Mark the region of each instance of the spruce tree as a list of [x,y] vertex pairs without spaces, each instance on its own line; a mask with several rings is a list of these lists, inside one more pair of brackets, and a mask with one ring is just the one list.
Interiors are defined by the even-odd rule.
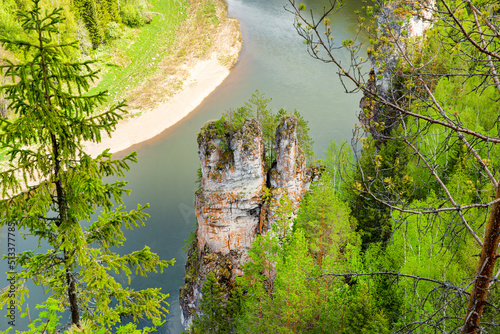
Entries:
[[198,315],[194,321],[190,333],[231,333],[232,323],[231,325],[232,311],[232,300],[225,298],[225,293],[218,280],[214,272],[210,272],[202,288],[202,292],[203,298],[201,299],[200,306],[201,315]]
[[[127,212],[122,204],[121,196],[128,193],[125,181],[104,182],[103,178],[110,176],[122,177],[129,168],[128,163],[136,161],[135,152],[122,159],[114,159],[107,150],[95,158],[84,152],[83,141],[100,142],[102,130],[110,134],[125,113],[123,102],[104,111],[102,105],[108,93],[85,94],[97,74],[91,67],[91,62],[75,62],[66,57],[69,49],[77,47],[77,43],[57,44],[57,27],[63,20],[60,9],[41,15],[40,0],[34,0],[30,11],[18,13],[23,28],[31,38],[18,41],[0,39],[4,47],[24,49],[27,60],[17,65],[5,59],[6,65],[0,66],[1,73],[10,79],[10,84],[1,87],[15,117],[1,120],[0,143],[9,160],[7,166],[0,173],[2,199],[0,203],[1,225],[24,230],[49,246],[47,251],[32,250],[14,255],[18,273],[16,301],[20,306],[25,292],[25,283],[29,280],[44,288],[51,299],[59,302],[63,309],[70,311],[72,325],[80,327],[84,322],[97,329],[110,328],[126,317],[135,321],[141,318],[148,318],[158,323],[166,310],[165,294],[154,288],[137,291],[122,286],[111,274],[121,274],[130,280],[133,273],[145,276],[147,272],[161,270],[175,262],[161,260],[147,247],[127,255],[118,255],[111,249],[121,246],[125,240],[121,227],[143,226],[147,205],[138,205],[137,209]],[[6,292],[2,297],[3,304],[10,302]],[[100,209],[100,216],[95,219],[93,214]]]
[[[355,234],[356,222],[352,215],[347,203],[343,202],[339,197],[339,193],[334,188],[333,179],[329,173],[325,172],[322,176],[321,180],[314,184],[310,192],[305,194],[304,198],[301,203],[301,207],[296,220],[295,226],[303,228],[310,252],[316,260],[318,267],[329,270],[332,269],[332,265],[344,269],[349,256],[346,252],[359,247],[359,237]],[[323,264],[325,258],[327,263]]]
[[241,297],[241,311],[236,320],[236,328],[238,333],[263,333],[270,328],[270,322],[271,316],[275,310],[273,306],[272,295],[273,297],[273,283],[275,272],[275,266],[277,254],[279,253],[280,247],[278,243],[278,239],[275,235],[268,232],[266,235],[258,235],[254,240],[248,254],[251,260],[243,265],[244,275],[238,279],[244,293]]

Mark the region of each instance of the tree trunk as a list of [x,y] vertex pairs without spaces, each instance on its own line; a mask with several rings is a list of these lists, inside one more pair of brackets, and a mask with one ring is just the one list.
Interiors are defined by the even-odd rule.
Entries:
[[[68,205],[66,199],[63,185],[60,174],[61,170],[61,163],[59,143],[56,134],[52,132],[50,134],[52,147],[53,163],[54,163],[53,170],[54,181],[56,188],[56,193],[57,211],[59,215],[59,219],[56,223],[57,227],[63,226],[72,222],[68,216]],[[43,77],[45,103],[49,110],[52,111],[51,95],[49,87],[49,76],[50,72],[45,59],[45,49],[44,40],[42,36],[42,32],[41,25],[43,20],[37,21],[39,34],[38,38],[39,42],[39,48],[40,52]],[[79,310],[77,296],[76,284],[72,274],[71,266],[67,266],[66,269],[66,281],[68,288],[68,297],[73,324],[80,328],[80,323]],[[64,263],[67,265],[68,261],[67,253],[64,249]]]
[[[484,308],[495,264],[498,257],[498,246],[500,239],[500,204],[497,202],[491,207],[490,216],[486,228],[486,232],[476,273],[475,280],[469,299],[468,307],[466,316],[464,320],[463,333],[474,334],[478,332],[481,318]],[[498,187],[495,198],[497,200],[500,198],[500,187]]]
[[70,307],[72,321],[72,325],[73,324],[80,328],[80,321],[78,303],[77,298],[76,285],[74,280],[72,276],[70,275],[72,274],[70,268],[66,268],[66,276],[68,287],[68,295]]

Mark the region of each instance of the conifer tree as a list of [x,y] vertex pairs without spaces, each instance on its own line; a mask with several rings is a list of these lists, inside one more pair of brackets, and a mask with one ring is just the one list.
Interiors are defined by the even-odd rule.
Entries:
[[[130,280],[133,273],[145,276],[147,272],[161,270],[175,262],[162,260],[146,246],[142,249],[126,255],[118,255],[110,248],[121,246],[125,240],[121,227],[129,228],[144,224],[147,205],[138,205],[137,209],[127,212],[122,204],[122,195],[129,193],[124,180],[106,183],[102,179],[108,176],[122,177],[129,168],[128,163],[136,161],[135,152],[120,160],[113,158],[107,149],[95,159],[83,151],[83,141],[97,142],[101,141],[101,131],[111,133],[125,112],[123,102],[107,110],[99,111],[107,93],[86,94],[90,84],[97,76],[90,62],[74,62],[66,57],[68,50],[77,46],[77,42],[61,45],[56,42],[57,27],[63,20],[60,8],[42,16],[39,0],[33,0],[33,6],[29,11],[18,13],[23,28],[31,38],[19,41],[0,39],[4,47],[25,49],[27,57],[26,62],[15,64],[6,59],[6,65],[0,66],[1,73],[10,78],[10,84],[1,87],[14,115],[12,119],[1,119],[0,142],[9,159],[8,166],[0,172],[1,199],[0,204],[1,225],[23,229],[48,246],[47,252],[32,250],[14,255],[18,270],[16,302],[20,308],[26,290],[24,283],[30,280],[47,291],[50,299],[59,302],[63,310],[70,310],[72,325],[78,327],[84,322],[97,329],[110,328],[126,317],[135,321],[141,318],[148,318],[158,323],[166,310],[165,294],[154,288],[137,291],[122,286],[111,274],[121,274]],[[10,302],[4,292],[1,303]],[[100,215],[96,220],[93,215],[99,208]]]
[[[270,98],[266,98],[264,94],[256,90],[245,104],[245,105],[234,110],[230,110],[223,114],[222,120],[226,121],[233,131],[242,127],[245,120],[249,118],[256,118],[261,125],[263,134],[266,168],[271,168],[273,163],[276,158],[275,143],[276,128],[279,124],[282,117],[291,113],[282,108],[275,113],[268,105],[273,100]],[[309,135],[309,130],[308,123],[296,109],[293,113],[297,118],[298,122],[297,131],[297,136],[299,144],[305,155],[308,162],[312,162],[314,155],[312,148],[314,142]]]
[[263,333],[270,328],[271,324],[269,320],[272,314],[275,310],[272,303],[273,285],[275,270],[276,257],[280,248],[276,234],[268,232],[266,235],[258,235],[253,242],[252,247],[249,251],[249,256],[251,260],[244,265],[244,275],[239,280],[244,293],[241,299],[241,313],[237,319],[237,333]]
[[324,173],[321,179],[305,197],[301,204],[301,208],[296,221],[296,225],[301,227],[305,230],[309,245],[310,251],[314,256],[319,267],[323,268],[323,262],[324,258],[329,258],[340,263],[344,260],[348,244],[356,246],[359,244],[358,238],[354,232],[356,226],[356,222],[351,215],[348,205],[340,200],[339,196],[333,188],[333,183],[329,173]]
[[202,288],[202,293],[203,297],[200,303],[200,307],[201,315],[197,315],[197,318],[194,320],[191,333],[231,333],[232,324],[230,320],[232,316],[232,301],[225,298],[225,294],[218,281],[218,279],[213,272],[210,272],[207,277],[206,281]]

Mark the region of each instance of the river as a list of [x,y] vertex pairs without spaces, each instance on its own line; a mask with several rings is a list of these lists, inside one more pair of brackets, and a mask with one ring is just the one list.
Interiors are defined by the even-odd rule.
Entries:
[[[184,241],[195,228],[194,199],[196,172],[199,165],[196,138],[201,126],[208,121],[219,118],[224,111],[243,105],[256,89],[272,100],[270,106],[276,111],[283,107],[290,111],[297,109],[309,123],[311,136],[315,142],[314,148],[318,157],[325,150],[331,138],[338,141],[350,139],[358,108],[360,96],[345,93],[339,81],[335,66],[311,59],[306,50],[306,46],[293,27],[293,16],[282,8],[289,3],[284,0],[228,0],[229,16],[239,19],[244,42],[239,62],[225,81],[195,110],[180,122],[153,139],[135,146],[128,151],[137,150],[139,163],[134,165],[126,176],[132,193],[124,202],[131,210],[139,203],[152,205],[147,211],[151,216],[144,227],[125,232],[127,240],[119,252],[128,252],[140,249],[147,245],[163,259],[176,259],[176,265],[167,269],[161,274],[151,274],[147,278],[134,277],[132,284],[135,289],[150,287],[161,287],[164,293],[170,293],[168,321],[158,333],[179,333],[183,330],[180,320],[180,311],[178,302],[179,288],[183,284],[184,268],[186,256],[182,249]],[[341,14],[332,19],[332,28],[338,41],[355,34],[357,22],[354,10],[361,8],[361,0],[348,0]],[[301,0],[307,7],[319,13],[328,1]],[[15,329],[25,329],[26,321],[20,318]],[[0,318],[0,329],[7,329],[7,320]],[[1,246],[5,254],[6,233],[2,234]],[[18,252],[28,247],[28,241],[21,241]],[[6,260],[0,264],[0,269],[5,272]],[[36,298],[41,292],[36,292],[31,295]],[[35,301],[31,300],[29,305],[34,306]],[[5,273],[0,278],[4,282]]]

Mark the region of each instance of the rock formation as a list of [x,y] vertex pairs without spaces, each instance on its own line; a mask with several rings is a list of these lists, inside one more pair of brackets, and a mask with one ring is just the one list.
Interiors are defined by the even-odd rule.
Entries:
[[[406,0],[402,1],[393,1],[386,4],[380,11],[377,17],[377,21],[379,41],[375,46],[376,50],[375,56],[370,55],[371,69],[370,76],[366,86],[383,100],[396,104],[402,99],[404,93],[398,85],[400,78],[398,64],[402,56],[407,50],[410,43],[417,42],[431,25],[432,14],[435,6],[435,0]],[[368,93],[360,100],[360,106],[363,111],[359,115],[360,121],[376,140],[381,140],[389,134],[393,125],[398,123],[398,117],[394,115],[393,111],[383,103],[375,99]],[[372,125],[382,123],[384,131],[379,130],[377,126]],[[408,12],[412,14],[409,18],[406,16]],[[406,8],[411,10],[402,10]]]
[[279,200],[285,193],[291,201],[292,207],[295,213],[298,209],[302,196],[309,188],[310,184],[320,176],[321,169],[316,167],[310,168],[306,168],[306,159],[299,145],[297,135],[297,119],[293,115],[282,119],[276,131],[275,141],[276,155],[276,161],[268,174],[269,179],[268,182],[272,197],[267,206],[266,215],[267,219],[266,230],[269,230],[270,224],[276,220],[275,213],[276,209],[279,204]]
[[[261,126],[257,120],[246,120],[240,130],[232,130],[230,126],[221,120],[207,123],[198,135],[199,155],[201,166],[200,188],[195,195],[195,208],[198,224],[195,241],[188,254],[185,281],[180,293],[181,319],[184,326],[188,327],[199,310],[199,301],[201,297],[201,288],[208,273],[214,272],[220,283],[229,291],[237,276],[242,274],[241,265],[248,260],[248,252],[256,235],[265,232],[276,219],[274,215],[281,197],[286,193],[294,210],[298,209],[301,198],[311,183],[322,171],[318,168],[306,168],[305,158],[297,140],[297,120],[294,115],[284,116],[277,129],[275,140],[277,159],[270,170],[266,171],[264,157],[264,149]],[[263,192],[267,186],[272,197],[264,203]]]
[[[423,36],[425,32],[431,25],[432,14],[435,4],[435,0],[407,0],[403,2],[389,2],[386,6],[381,9],[377,18],[378,32],[381,40],[388,41],[384,43],[379,43],[378,48],[381,50],[379,58],[372,58],[372,67],[374,68],[376,77],[380,75],[381,79],[377,80],[377,90],[387,97],[391,95],[391,91],[395,86],[394,81],[398,79],[395,74],[398,61],[402,53],[406,51],[409,42]],[[412,14],[408,20],[405,13],[402,9],[403,5],[411,9]],[[381,68],[380,63],[384,64]]]
[[245,253],[251,246],[259,220],[262,200],[262,189],[266,181],[266,174],[263,161],[264,147],[262,140],[262,132],[258,121],[250,120],[245,122],[241,130],[223,139],[219,138],[214,130],[213,122],[204,127],[198,138],[202,173],[201,186],[195,195],[195,208],[198,221],[197,240],[197,247],[199,251],[206,250],[212,253],[228,254],[231,250]]

